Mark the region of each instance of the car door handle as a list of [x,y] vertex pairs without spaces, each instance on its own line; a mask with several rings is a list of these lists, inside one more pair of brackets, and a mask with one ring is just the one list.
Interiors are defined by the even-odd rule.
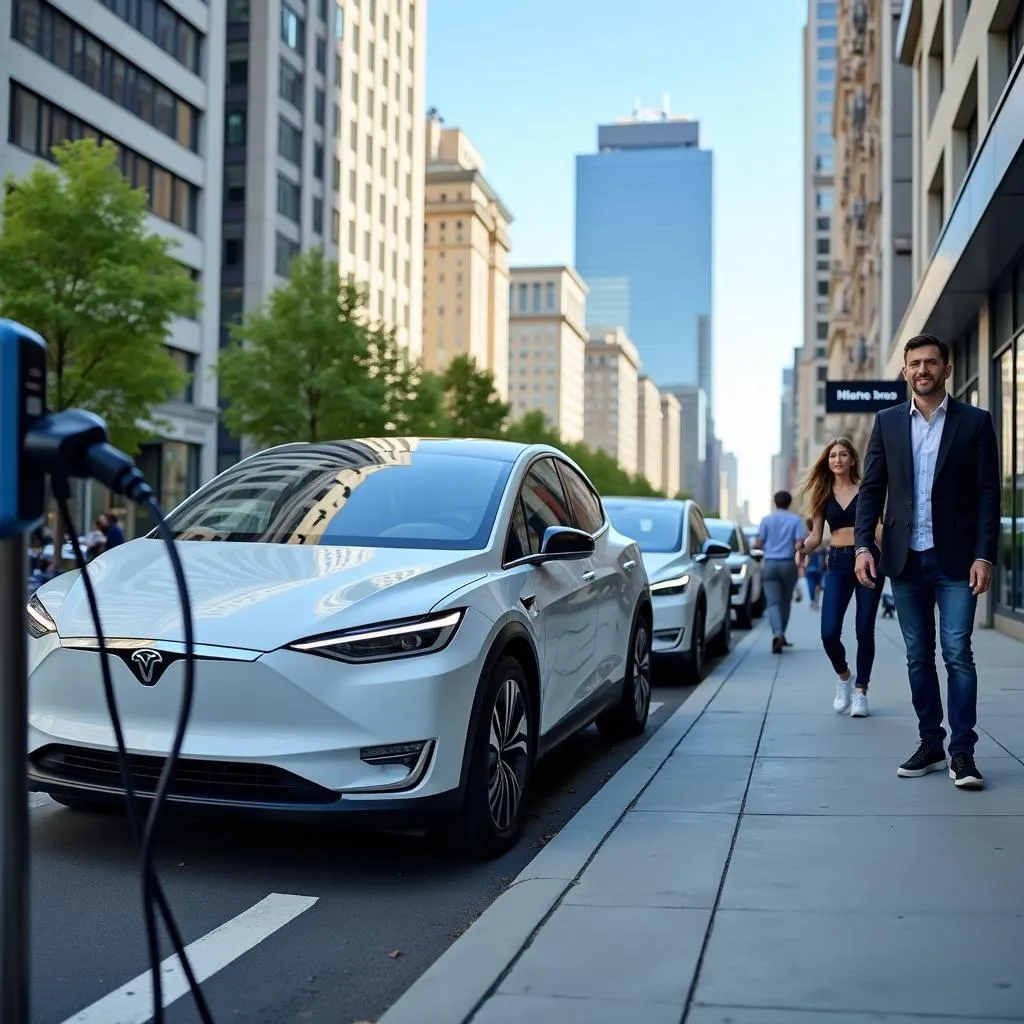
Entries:
[[628,572],[634,568],[636,564],[635,560],[629,560],[623,563],[623,569]]
[[593,570],[586,570],[581,575],[582,580],[586,581],[590,581],[594,579],[597,573]]

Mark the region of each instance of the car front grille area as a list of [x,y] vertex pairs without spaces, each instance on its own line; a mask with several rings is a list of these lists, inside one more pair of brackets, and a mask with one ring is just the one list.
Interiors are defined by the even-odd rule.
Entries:
[[[273,804],[295,805],[306,804],[327,804],[337,802],[338,794],[279,768],[265,765],[178,758],[168,791],[168,796],[260,805]],[[117,752],[51,745],[37,752],[30,760],[33,767],[48,780],[123,792]],[[164,758],[131,754],[129,758],[135,791],[146,796],[154,794],[164,763]]]

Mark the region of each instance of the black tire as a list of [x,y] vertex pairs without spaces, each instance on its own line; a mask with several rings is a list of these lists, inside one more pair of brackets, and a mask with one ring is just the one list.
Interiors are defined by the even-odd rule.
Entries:
[[[466,854],[476,859],[488,859],[500,856],[514,847],[522,831],[531,787],[537,746],[535,732],[537,720],[526,673],[518,660],[507,656],[499,660],[486,681],[482,710],[470,750],[470,764],[462,813],[455,827],[458,847]],[[492,721],[494,735],[500,746],[492,747]]]
[[703,679],[706,668],[706,643],[705,632],[706,611],[702,600],[695,611],[691,636],[690,648],[685,658],[684,669],[686,681],[691,684],[699,683]]
[[731,648],[732,636],[732,616],[731,607],[728,607],[722,625],[709,645],[709,649],[715,656],[723,656],[728,654]]
[[746,630],[752,627],[754,613],[749,591],[743,606],[736,609],[736,624],[738,628]]
[[597,725],[602,735],[609,740],[621,740],[639,736],[645,731],[648,719],[653,678],[650,623],[646,615],[640,614],[635,619],[630,638],[622,697],[619,703],[598,717]]

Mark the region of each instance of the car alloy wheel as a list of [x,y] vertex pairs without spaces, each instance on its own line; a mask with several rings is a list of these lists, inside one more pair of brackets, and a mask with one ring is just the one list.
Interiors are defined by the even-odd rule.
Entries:
[[518,816],[529,768],[529,722],[527,708],[518,680],[508,678],[498,687],[491,714],[488,756],[488,801],[492,822],[499,831],[504,832],[510,829]]
[[634,704],[637,718],[643,720],[651,691],[651,655],[650,638],[645,624],[640,622],[636,630],[633,652],[633,663],[632,668],[633,674]]

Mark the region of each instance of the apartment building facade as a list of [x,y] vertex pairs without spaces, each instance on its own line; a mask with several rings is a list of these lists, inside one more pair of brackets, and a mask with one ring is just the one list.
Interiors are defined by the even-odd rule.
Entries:
[[566,266],[512,268],[508,293],[509,323],[508,364],[508,400],[513,418],[519,418],[533,410],[541,410],[549,427],[555,428],[566,442],[582,441],[585,433],[585,372],[588,335],[585,326],[588,286],[574,270]]
[[[427,0],[227,0],[223,237],[221,296],[222,342],[245,310],[258,308],[287,277],[293,256],[317,246],[339,263],[340,273],[365,288],[368,316],[394,327],[400,344],[416,359],[421,356],[425,139],[424,122]],[[244,446],[221,431],[219,460],[222,467],[237,460]]]
[[[109,140],[119,147],[119,168],[133,185],[148,191],[149,229],[173,242],[172,254],[199,283],[203,305],[195,319],[176,319],[166,342],[170,356],[193,377],[180,395],[155,412],[166,426],[161,436],[144,446],[137,460],[166,507],[175,505],[216,472],[218,397],[214,371],[218,349],[218,316],[221,176],[223,137],[225,6],[199,0],[155,1],[141,9],[122,0],[0,0],[0,108],[7,117],[7,129],[0,144],[0,174],[25,175],[39,161],[53,161],[51,148],[68,139],[87,137]],[[90,518],[106,504],[99,487],[88,489],[82,514]]]
[[638,381],[638,426],[637,430],[638,444],[638,473],[646,479],[658,491],[664,490],[662,449],[663,441],[663,417],[660,391],[655,383],[647,375],[640,374]]
[[886,352],[887,371],[894,376],[902,366],[904,342],[922,331],[934,332],[951,343],[953,367],[951,394],[964,401],[990,409],[995,422],[1002,478],[1002,537],[994,589],[981,600],[981,619],[1024,639],[1024,427],[1024,255],[1024,1],[976,0],[969,4],[952,0],[910,0],[904,5],[897,37],[896,57],[913,73],[913,296]]
[[508,398],[510,248],[509,227],[513,218],[484,175],[484,162],[465,134],[456,128],[445,128],[434,111],[426,122],[426,138],[422,361],[426,369],[441,373],[455,356],[471,356],[479,368],[492,372],[496,389],[503,399]]
[[585,417],[584,440],[590,448],[602,451],[615,458],[622,469],[633,476],[639,472],[639,355],[636,347],[621,327],[607,328],[595,326],[589,329],[590,339],[586,347],[585,382]]
[[662,490],[669,498],[674,498],[680,493],[681,409],[679,400],[674,394],[662,393],[660,398],[662,418],[662,439],[661,444],[662,466]]

